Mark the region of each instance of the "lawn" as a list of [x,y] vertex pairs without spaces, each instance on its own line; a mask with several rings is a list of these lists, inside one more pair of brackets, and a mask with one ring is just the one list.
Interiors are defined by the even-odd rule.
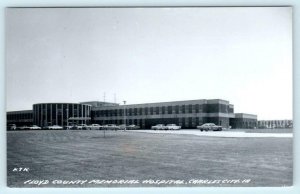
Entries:
[[[106,187],[171,186],[292,186],[293,167],[292,160],[292,138],[239,138],[205,137],[190,135],[158,134],[116,131],[108,131],[104,139],[103,131],[13,131],[7,133],[8,186],[13,187]],[[164,184],[149,184],[149,180],[167,180],[182,180],[177,184],[170,183]],[[69,184],[57,184],[57,180],[74,181],[78,180],[85,181],[78,184],[67,182]],[[43,184],[23,184],[29,180],[44,180]],[[29,172],[15,172],[15,168],[29,168]],[[125,184],[120,180],[136,180],[135,184]],[[109,184],[100,180],[118,180],[119,182]],[[241,182],[247,180],[245,184]]]

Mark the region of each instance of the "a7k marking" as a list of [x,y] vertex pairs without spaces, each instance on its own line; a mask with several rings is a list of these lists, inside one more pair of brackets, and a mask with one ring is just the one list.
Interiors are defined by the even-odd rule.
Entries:
[[29,172],[29,168],[26,168],[21,167],[17,168],[13,168],[13,170],[11,171],[16,172]]

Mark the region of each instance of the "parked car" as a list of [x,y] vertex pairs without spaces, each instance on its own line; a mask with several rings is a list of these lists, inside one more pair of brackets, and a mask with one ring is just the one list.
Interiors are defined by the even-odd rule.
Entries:
[[181,129],[181,126],[177,126],[176,124],[170,124],[166,125],[166,130],[177,130]]
[[67,125],[63,127],[65,130],[70,130],[75,129],[75,125]]
[[7,126],[7,130],[16,130],[17,129],[16,124],[10,124]]
[[87,127],[89,127],[85,124],[77,124],[74,128],[74,129],[79,130],[87,130]]
[[58,125],[51,125],[53,126],[48,126],[44,127],[44,129],[53,130],[61,130],[64,128]]
[[121,129],[120,126],[118,126],[114,124],[108,124],[103,126],[102,125],[102,129],[107,130],[120,130]]
[[123,124],[122,124],[118,126],[120,130],[126,130],[128,126],[127,126]]
[[102,126],[98,124],[91,124],[92,125],[88,125],[86,128],[89,130],[100,130]]
[[210,131],[208,130],[217,131],[222,131],[222,126],[217,125],[213,123],[206,123],[200,126],[197,126],[197,129],[200,129],[200,131]]
[[32,125],[30,126],[26,129],[33,130],[40,130],[42,128],[36,125]]
[[163,124],[158,124],[156,125],[151,127],[151,129],[156,130],[165,130],[166,128],[167,127]]
[[140,127],[136,125],[130,125],[126,127],[128,130],[133,130],[140,129]]
[[18,127],[16,128],[20,130],[24,130],[28,129],[28,126],[24,126],[26,125]]

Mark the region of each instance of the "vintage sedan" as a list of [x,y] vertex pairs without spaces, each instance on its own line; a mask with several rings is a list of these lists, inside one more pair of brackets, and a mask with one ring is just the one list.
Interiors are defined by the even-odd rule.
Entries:
[[16,124],[10,124],[7,126],[7,130],[16,130],[17,129]]
[[58,125],[51,125],[53,126],[48,126],[44,127],[44,129],[53,130],[61,130],[64,128]]
[[200,131],[222,131],[222,126],[217,125],[213,123],[206,123],[200,126],[197,126],[197,129],[200,129]]
[[177,126],[176,124],[170,124],[166,125],[166,130],[180,130],[181,128],[181,126]]
[[136,125],[128,125],[126,128],[126,129],[131,130],[141,129],[140,128],[140,127]]
[[158,124],[156,125],[151,127],[151,129],[156,130],[165,130],[166,128],[167,127],[163,124]]
[[91,130],[100,130],[102,126],[98,124],[92,124],[87,126],[86,125],[86,129]]
[[32,125],[27,128],[30,130],[40,130],[42,128],[36,125]]
[[24,126],[26,125],[17,127],[18,130],[27,130],[28,128],[28,126]]
[[89,127],[85,124],[79,124],[75,126],[75,129],[78,130],[87,130],[88,128]]
[[114,124],[109,124],[102,126],[102,129],[105,130],[118,130],[122,129],[118,126]]

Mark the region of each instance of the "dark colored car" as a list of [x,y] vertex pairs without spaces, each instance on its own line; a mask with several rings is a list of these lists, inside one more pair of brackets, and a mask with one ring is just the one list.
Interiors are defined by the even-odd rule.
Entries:
[[197,126],[197,129],[200,129],[200,131],[222,131],[222,126],[217,125],[213,123],[206,123],[200,126]]

